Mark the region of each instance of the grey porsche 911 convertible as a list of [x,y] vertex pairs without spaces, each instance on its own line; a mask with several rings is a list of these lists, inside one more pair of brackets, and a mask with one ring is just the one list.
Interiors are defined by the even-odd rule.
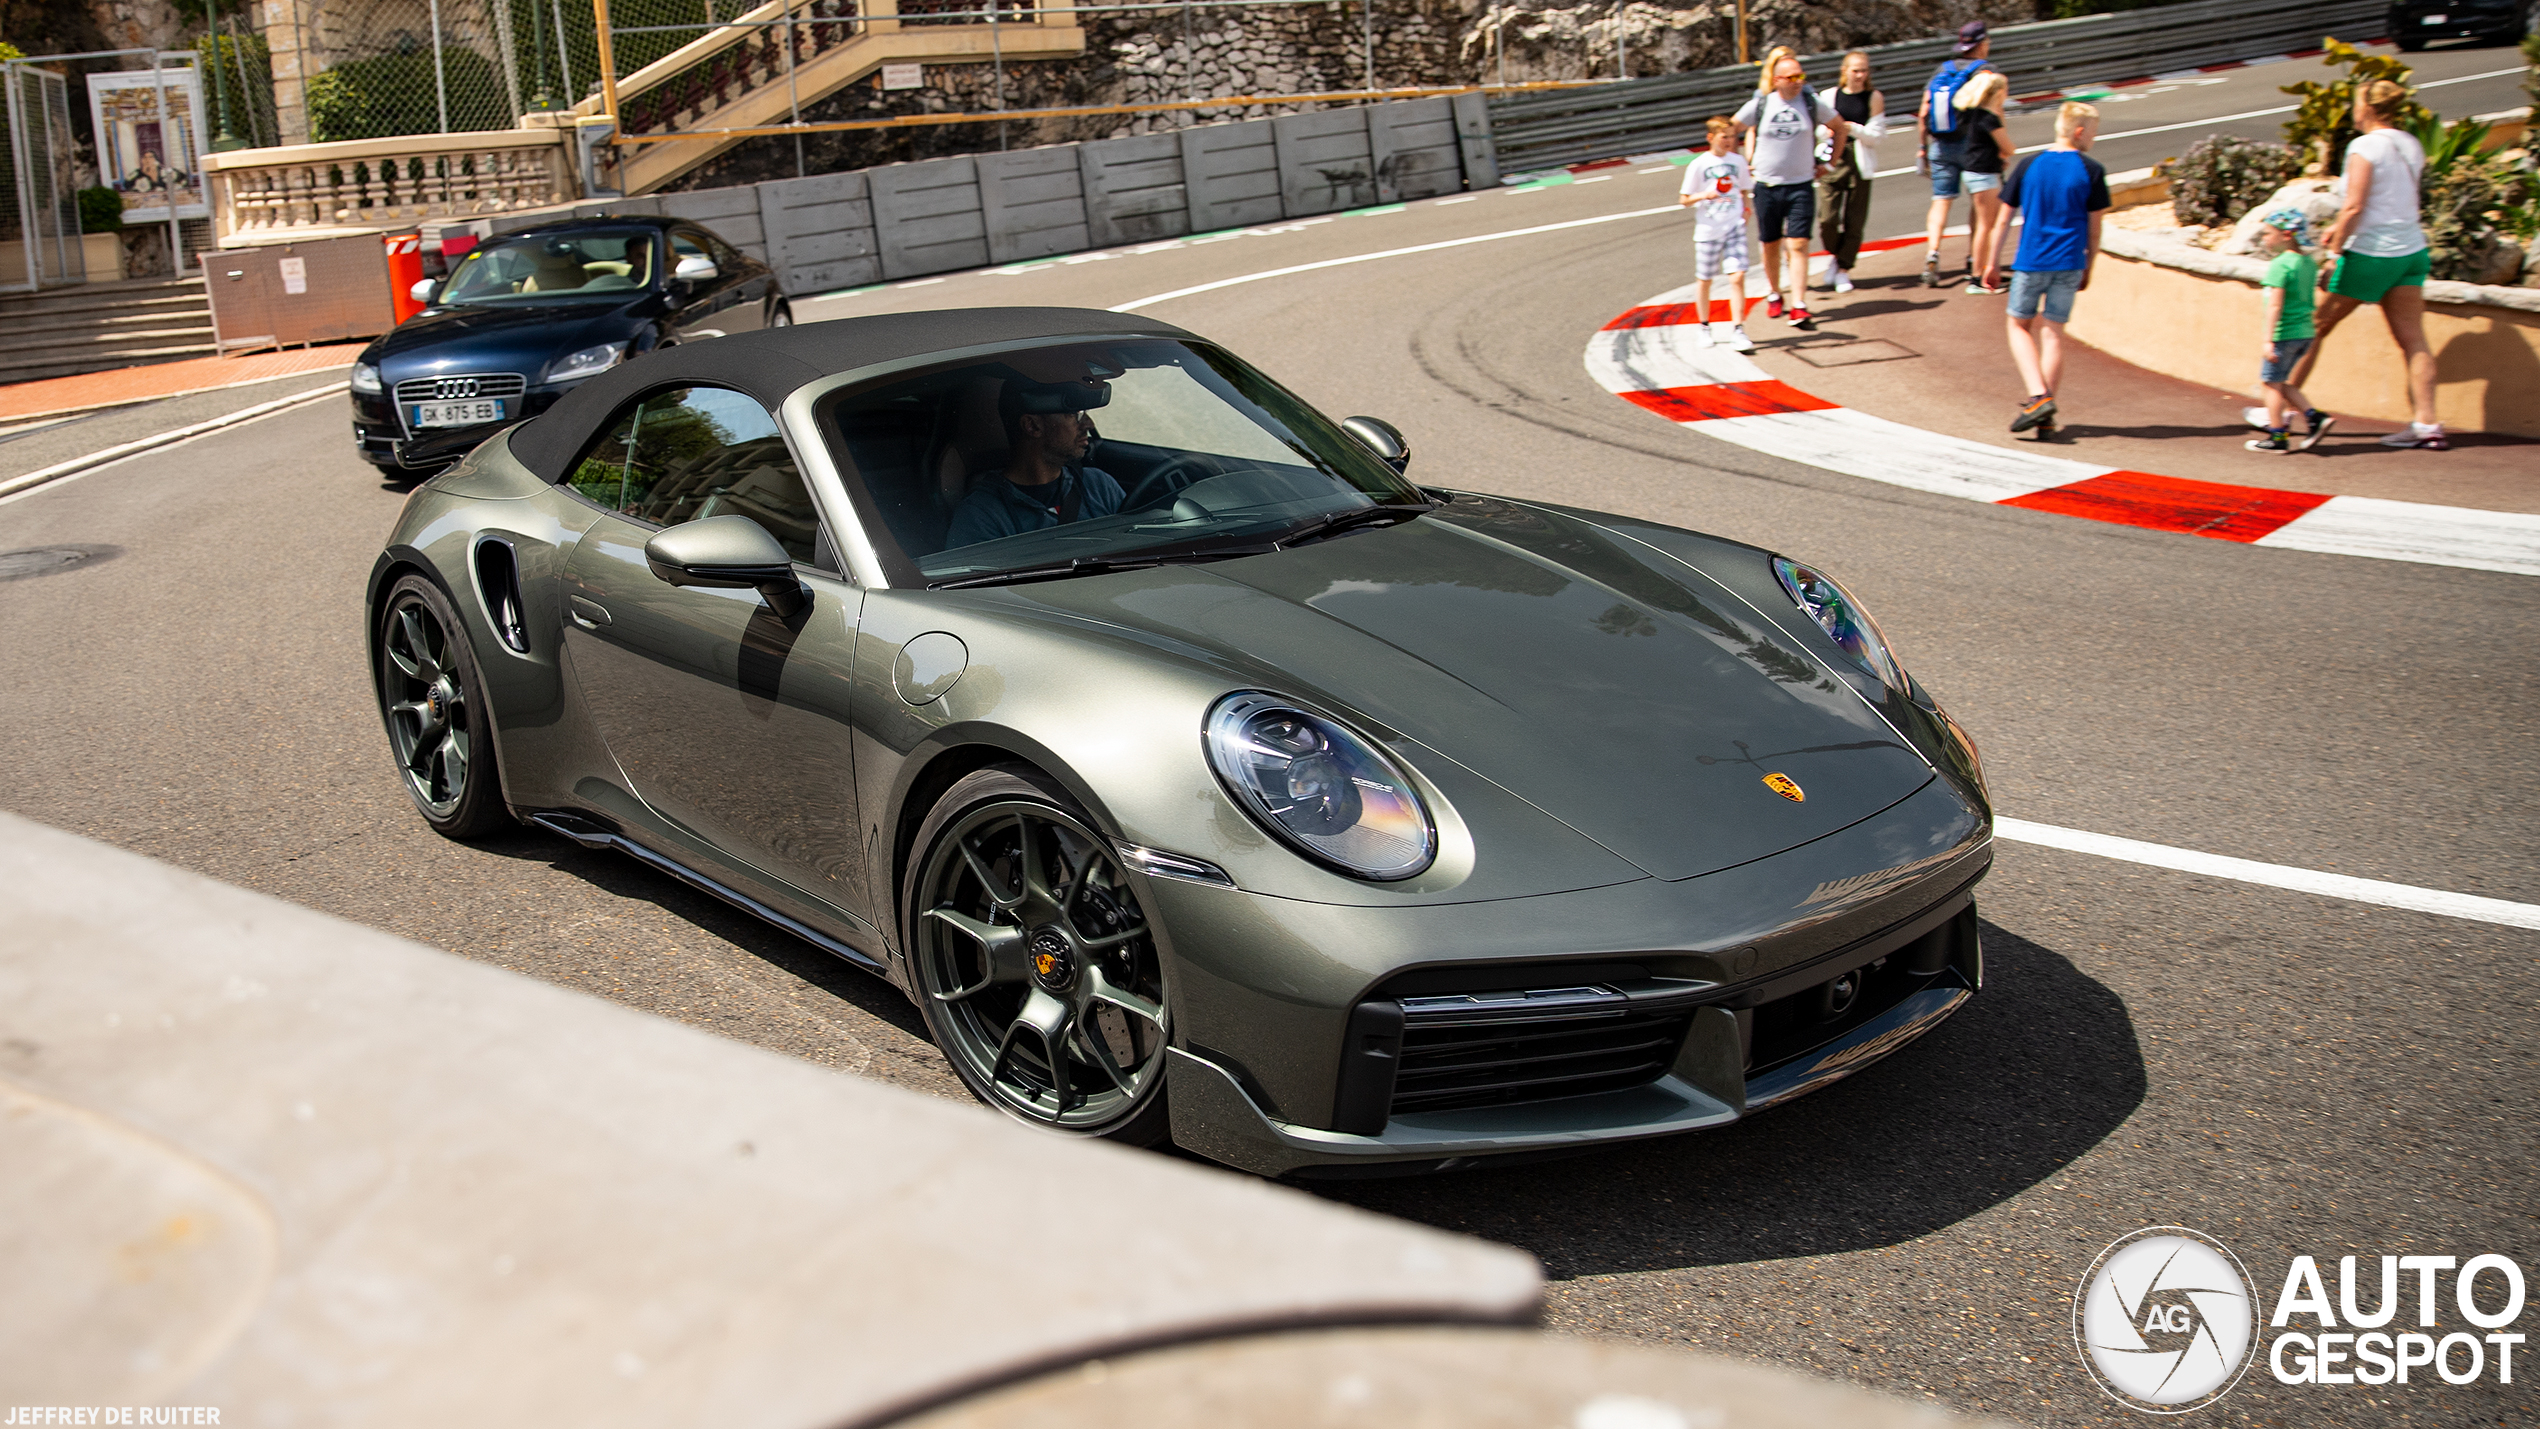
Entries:
[[458,840],[527,822],[588,846],[614,848],[739,906],[902,988],[965,1084],[986,1104],[1041,1128],[1185,1149],[1267,1175],[1333,1176],[1427,1171],[1722,1126],[1860,1070],[1939,1023],[1982,985],[1974,887],[1990,864],[1991,818],[1976,753],[1841,585],[1806,563],[1645,521],[1414,484],[1402,435],[1377,419],[1330,420],[1217,344],[1153,319],[1070,309],[979,309],[863,318],[747,334],[645,356],[598,376],[415,491],[369,581],[370,652],[390,748],[422,818]]

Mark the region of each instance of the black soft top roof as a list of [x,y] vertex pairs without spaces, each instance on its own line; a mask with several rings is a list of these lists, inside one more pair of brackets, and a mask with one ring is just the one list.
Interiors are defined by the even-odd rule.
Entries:
[[972,348],[1081,336],[1136,334],[1188,339],[1192,333],[1150,318],[1090,309],[1001,307],[874,315],[738,334],[650,353],[589,380],[510,435],[512,457],[545,480],[556,481],[609,415],[646,390],[709,383],[742,391],[773,411],[796,390],[815,380],[857,368]]

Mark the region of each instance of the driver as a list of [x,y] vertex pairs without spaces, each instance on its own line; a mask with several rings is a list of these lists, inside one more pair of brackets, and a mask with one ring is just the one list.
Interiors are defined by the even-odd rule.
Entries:
[[1124,500],[1123,488],[1109,473],[1082,463],[1097,435],[1087,411],[1108,404],[1110,387],[1102,381],[1033,382],[1017,378],[1006,381],[999,395],[998,410],[1008,444],[1004,469],[980,475],[954,514],[945,537],[948,549],[1119,512]]

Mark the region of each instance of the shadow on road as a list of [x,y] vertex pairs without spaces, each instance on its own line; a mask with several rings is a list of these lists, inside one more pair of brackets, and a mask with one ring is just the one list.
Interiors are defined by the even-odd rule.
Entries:
[[1512,1244],[1536,1254],[1552,1278],[1738,1263],[1861,1250],[1897,1244],[1963,1221],[2053,1175],[2122,1124],[2146,1095],[2146,1075],[2131,1018],[2118,996],[2052,951],[1986,922],[1987,989],[1948,1024],[1873,1069],[1794,1104],[1733,1127],[1572,1159],[1427,1179],[1315,1184],[1318,1193],[1362,1208]]
[[652,904],[926,1043],[932,1041],[917,1010],[900,991],[878,977],[627,856],[607,850],[586,849],[551,834],[525,829],[470,844],[477,851],[544,865],[618,897]]

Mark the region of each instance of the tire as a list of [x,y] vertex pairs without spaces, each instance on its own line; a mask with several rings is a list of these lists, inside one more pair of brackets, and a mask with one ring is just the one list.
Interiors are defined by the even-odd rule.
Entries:
[[1169,1125],[1163,1082],[1170,1018],[1158,951],[1146,917],[1109,847],[1071,798],[1035,770],[1000,766],[970,774],[941,796],[920,827],[901,902],[913,993],[932,1037],[973,1096],[1016,1119],[1046,1129],[1143,1147],[1164,1141]]
[[2400,50],[2407,53],[2415,53],[2423,51],[2427,45],[2427,40],[2420,36],[2403,36],[2394,41]]
[[392,584],[379,609],[374,675],[383,719],[404,786],[427,824],[446,837],[464,842],[514,826],[501,792],[484,682],[463,622],[440,587],[419,574],[408,574]]

